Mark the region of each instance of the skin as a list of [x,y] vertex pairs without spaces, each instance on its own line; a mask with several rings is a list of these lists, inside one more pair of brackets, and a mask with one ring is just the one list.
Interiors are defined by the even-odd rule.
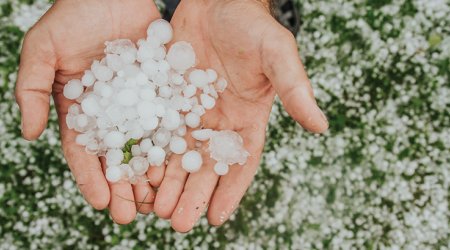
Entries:
[[207,1],[183,0],[178,7],[171,22],[174,29],[174,41],[189,41],[193,46],[197,55],[197,68],[212,68],[227,79],[229,84],[227,89],[220,97],[215,108],[202,117],[202,127],[218,130],[228,129],[236,131],[243,137],[246,148],[251,155],[244,166],[231,166],[228,174],[220,178],[214,172],[213,168],[215,161],[210,159],[205,144],[202,148],[204,163],[200,171],[192,174],[186,173],[180,166],[180,156],[173,156],[170,160],[155,200],[155,213],[162,218],[171,219],[172,227],[179,232],[190,231],[206,209],[209,223],[217,226],[223,224],[237,207],[250,184],[258,168],[265,137],[265,131],[275,94],[279,95],[288,113],[305,128],[312,132],[321,133],[328,129],[328,122],[316,103],[310,83],[298,56],[296,40],[291,33],[275,21],[270,14],[267,2],[252,0],[211,0]]
[[[105,41],[121,38],[129,38],[135,41],[146,36],[146,30],[150,22],[160,17],[152,0],[133,0],[133,4],[119,0],[83,0],[83,4],[72,0],[61,0],[56,2],[44,16],[27,34],[24,41],[16,90],[16,98],[22,114],[22,129],[24,138],[30,140],[37,139],[47,125],[50,95],[54,98],[59,117],[63,151],[71,170],[84,197],[96,209],[109,208],[113,220],[120,224],[127,224],[135,218],[136,212],[149,213],[154,209],[157,215],[162,218],[171,219],[173,228],[178,232],[190,231],[206,208],[209,222],[213,225],[222,225],[236,208],[256,173],[264,143],[265,131],[274,96],[278,94],[290,115],[309,131],[320,133],[327,130],[328,122],[316,103],[309,81],[299,58],[295,38],[270,16],[267,3],[254,0],[183,0],[173,17],[174,41],[183,40],[192,43],[197,55],[197,68],[213,68],[228,80],[228,87],[218,100],[215,108],[202,117],[202,125],[206,128],[236,130],[244,139],[246,148],[251,154],[245,166],[232,166],[228,175],[219,178],[213,171],[214,162],[205,151],[206,146],[201,147],[205,164],[199,172],[188,175],[180,166],[180,156],[172,156],[167,167],[151,168],[148,174],[152,186],[159,187],[157,195],[149,184],[131,185],[124,182],[109,185],[104,176],[104,159],[86,154],[83,148],[75,144],[76,132],[69,130],[65,123],[67,109],[73,102],[63,98],[62,91],[64,85],[69,79],[79,78],[95,59],[102,58]],[[188,137],[189,146],[193,148],[193,139]],[[145,200],[146,204],[133,202]]]
[[134,186],[124,182],[109,185],[104,176],[104,158],[86,154],[84,149],[75,143],[76,132],[67,128],[65,120],[68,108],[73,102],[65,99],[62,93],[63,87],[68,80],[81,77],[84,71],[89,68],[93,60],[103,57],[104,42],[121,38],[129,38],[135,41],[146,36],[146,31],[150,22],[161,17],[152,0],[134,0],[132,5],[128,1],[114,0],[85,0],[81,1],[67,0],[61,0],[56,2],[34,27],[26,34],[21,55],[21,59],[16,88],[16,99],[20,107],[22,118],[22,131],[24,139],[31,140],[38,138],[46,126],[48,116],[50,95],[53,95],[59,118],[63,152],[79,188],[87,201],[96,209],[103,209],[108,207],[113,220],[120,224],[127,224],[135,219],[137,207],[141,213],[150,213],[153,209],[153,205],[147,204],[135,204],[134,200],[149,203],[154,201],[155,193],[148,183]]

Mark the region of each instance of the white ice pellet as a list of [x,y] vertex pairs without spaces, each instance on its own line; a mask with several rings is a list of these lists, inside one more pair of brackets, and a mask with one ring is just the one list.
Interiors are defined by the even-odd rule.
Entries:
[[160,46],[162,47],[157,47],[159,48],[154,49],[154,53],[153,58],[154,60],[159,61],[164,59],[166,55],[166,51],[164,46]]
[[153,166],[160,166],[164,163],[165,159],[166,153],[162,147],[156,146],[152,146],[148,152],[148,162]]
[[209,141],[209,150],[211,154],[211,158],[217,161],[230,165],[237,163],[241,165],[245,164],[249,155],[249,153],[245,150],[242,137],[238,133],[234,131],[228,130],[223,130],[221,131],[215,131],[211,137]]
[[184,125],[182,126],[180,126],[176,131],[176,133],[177,135],[182,137],[186,135],[187,129],[188,128]]
[[144,130],[150,131],[156,129],[159,124],[159,119],[155,116],[153,116],[149,118],[141,118],[139,121],[140,124]]
[[199,126],[200,124],[200,116],[195,113],[191,112],[187,114],[186,114],[185,118],[185,122],[188,127],[195,128]]
[[193,47],[188,43],[183,41],[179,41],[171,45],[171,46],[167,54],[166,59],[173,69],[177,70],[178,71],[183,72],[190,68],[194,66],[196,58],[196,56]]
[[130,89],[123,89],[118,93],[117,98],[118,103],[123,106],[131,106],[135,105],[138,101],[138,96],[136,92],[134,90]]
[[210,96],[205,94],[201,94],[200,96],[200,100],[203,107],[208,110],[212,109],[215,106],[216,102],[214,98]]
[[208,75],[205,71],[198,69],[194,69],[189,75],[189,79],[190,83],[194,85],[199,88],[202,88],[207,85],[208,81]]
[[212,83],[216,81],[218,76],[216,71],[212,69],[207,69],[206,71],[208,78],[208,83]]
[[87,134],[78,134],[76,138],[76,143],[79,145],[86,146],[92,138]]
[[95,78],[101,81],[108,81],[112,79],[113,77],[113,71],[109,68],[107,66],[101,65],[95,65],[97,66],[93,67],[93,73],[95,76]]
[[214,132],[212,129],[202,129],[200,130],[196,130],[191,132],[191,136],[195,139],[199,141],[206,141],[210,139],[213,136]]
[[158,65],[156,61],[152,60],[148,60],[144,62],[140,65],[140,66],[143,73],[145,74],[149,77],[153,77],[154,75],[158,73]]
[[111,166],[107,167],[105,175],[107,180],[112,183],[118,182],[122,177],[122,171],[120,167],[113,165],[115,166]]
[[144,175],[147,171],[149,167],[149,163],[146,158],[138,156],[135,157],[134,157],[130,160],[129,164],[133,170],[135,175]]
[[173,136],[170,141],[169,147],[172,152],[176,154],[182,154],[186,151],[187,147],[187,145],[186,141],[182,138],[177,136]]
[[137,105],[137,112],[139,116],[145,118],[149,118],[155,116],[156,116],[156,107],[154,103],[149,101],[140,101]]
[[139,46],[137,53],[137,60],[142,63],[143,62],[150,60],[154,57],[154,52],[153,48],[149,46],[146,44]]
[[201,105],[194,105],[191,110],[191,112],[192,112],[200,116],[204,115],[205,113],[205,108]]
[[120,56],[115,54],[109,54],[105,56],[106,60],[106,64],[111,70],[116,71],[116,72],[121,70],[123,68],[124,64]]
[[150,139],[146,138],[147,139],[144,139],[140,142],[139,147],[140,145],[140,150],[143,152],[148,152],[151,148],[153,145],[152,141]]
[[173,35],[173,31],[172,27],[169,22],[163,19],[160,19],[153,21],[149,26],[147,30],[147,34],[151,40],[152,38],[157,39],[163,44],[167,43],[172,39]]
[[100,106],[97,100],[94,96],[87,96],[81,103],[81,107],[84,113],[90,116],[94,116],[100,112]]
[[165,128],[170,131],[172,131],[178,128],[180,123],[180,117],[179,113],[175,110],[171,109],[167,109],[167,110],[164,116],[161,121],[161,125]]
[[203,162],[202,157],[200,153],[194,150],[193,150],[185,153],[182,158],[181,164],[183,169],[190,173],[193,173],[199,171],[201,167]]
[[117,40],[105,42],[105,47],[106,45],[104,52],[107,54],[120,54],[124,52],[126,50],[130,48],[134,48],[135,46],[133,42],[131,40],[127,39],[117,39]]
[[82,84],[86,87],[89,87],[93,85],[96,80],[95,76],[91,70],[86,70],[84,73],[83,77],[81,79]]
[[142,88],[139,93],[139,96],[142,100],[151,101],[156,97],[156,93],[155,90],[149,87],[144,87],[146,88]]
[[83,92],[83,85],[80,80],[70,80],[64,87],[63,91],[63,95],[68,99],[72,100],[76,99],[81,96],[81,95]]
[[214,170],[217,175],[222,176],[227,174],[229,170],[229,166],[226,164],[219,162],[217,162],[214,166]]
[[134,48],[126,48],[120,55],[120,57],[123,63],[126,64],[131,64],[135,62],[136,60],[137,54],[137,50]]
[[228,83],[224,78],[220,78],[220,80],[219,78],[215,84],[215,89],[218,91],[216,92],[222,93],[226,88],[228,84]]
[[83,128],[87,126],[89,121],[88,118],[88,116],[84,114],[80,114],[76,116],[76,122],[78,126]]
[[157,131],[153,136],[153,141],[154,145],[162,147],[164,147],[168,145],[170,141],[171,135],[170,131],[164,128],[161,128],[157,130]]
[[183,90],[183,94],[185,98],[190,98],[196,94],[197,89],[195,85],[189,84],[191,85],[187,85]]
[[106,156],[106,161],[107,165],[117,165],[121,164],[124,158],[124,154],[123,154],[122,150],[118,149],[111,149],[107,151]]
[[172,95],[172,88],[170,86],[166,85],[167,86],[163,86],[159,88],[159,96],[163,97],[164,98],[170,98]]
[[112,131],[105,135],[104,141],[105,145],[109,148],[121,148],[124,146],[125,142],[125,137],[123,133],[116,131]]
[[141,149],[139,145],[133,145],[131,148],[131,152],[133,156],[140,156],[142,153]]

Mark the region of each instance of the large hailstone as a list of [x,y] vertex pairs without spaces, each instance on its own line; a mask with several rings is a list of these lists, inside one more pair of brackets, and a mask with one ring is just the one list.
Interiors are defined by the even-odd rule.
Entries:
[[166,58],[168,62],[172,68],[178,71],[183,72],[190,68],[194,66],[196,58],[196,56],[193,48],[190,43],[184,41],[180,41],[173,44],[170,48],[167,54]]
[[218,162],[224,163],[228,165],[237,164],[244,165],[246,162],[249,154],[244,147],[242,138],[237,132],[229,130],[224,130],[222,131],[217,131],[214,133],[212,135],[209,142],[209,149],[211,158],[212,158]]

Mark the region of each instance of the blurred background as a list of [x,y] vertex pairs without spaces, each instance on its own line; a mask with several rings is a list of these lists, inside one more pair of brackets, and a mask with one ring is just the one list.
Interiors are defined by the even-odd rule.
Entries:
[[53,108],[48,128],[38,141],[30,143],[21,139],[19,113],[13,94],[22,36],[51,5],[47,0],[0,0],[0,249],[184,249],[188,248],[269,249],[450,249],[449,211],[450,153],[450,2],[446,0],[303,0],[296,2],[302,22],[297,38],[301,54],[320,103],[330,120],[330,131],[321,136],[309,134],[295,124],[276,102],[273,108],[262,165],[240,208],[225,225],[219,228],[209,227],[205,219],[190,233],[183,235],[171,231],[169,223],[151,216],[139,216],[135,222],[126,226],[114,225],[106,211],[98,212],[89,207],[80,194],[62,156],[55,114]]

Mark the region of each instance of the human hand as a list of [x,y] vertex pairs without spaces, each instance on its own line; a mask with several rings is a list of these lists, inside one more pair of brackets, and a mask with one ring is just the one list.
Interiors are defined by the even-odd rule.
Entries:
[[210,225],[222,225],[236,208],[251,182],[256,172],[264,144],[265,131],[275,94],[279,95],[289,114],[305,128],[312,132],[322,133],[328,129],[328,121],[317,105],[308,79],[298,55],[296,40],[291,33],[278,24],[270,14],[267,6],[256,0],[213,0],[207,1],[183,0],[178,7],[171,22],[174,29],[174,41],[182,40],[190,42],[196,51],[198,68],[212,68],[227,79],[229,84],[227,90],[220,96],[214,109],[206,113],[202,118],[203,127],[217,130],[228,129],[235,130],[243,137],[246,149],[251,153],[245,166],[233,166],[227,175],[219,178],[213,170],[214,162],[204,150],[204,165],[198,173],[187,174],[180,166],[181,156],[175,154],[170,160],[157,193],[154,206],[155,212],[159,217],[171,219],[172,226],[176,231],[183,232],[190,231],[209,203],[207,215]]
[[160,17],[159,13],[152,0],[135,0],[131,1],[111,0],[89,0],[79,1],[61,0],[56,2],[34,27],[26,34],[21,55],[21,60],[16,89],[16,98],[22,114],[22,129],[23,137],[29,140],[34,140],[42,133],[46,126],[49,109],[49,98],[51,93],[55,101],[59,119],[61,137],[64,154],[70,168],[82,193],[88,202],[96,209],[104,209],[109,205],[110,212],[114,221],[120,224],[130,223],[135,217],[137,209],[143,213],[151,212],[154,192],[149,184],[140,184],[132,187],[130,183],[121,182],[113,184],[108,184],[103,173],[104,160],[86,153],[83,147],[75,144],[76,132],[68,129],[65,121],[68,108],[73,102],[65,98],[62,93],[64,84],[69,80],[81,77],[85,69],[89,68],[93,60],[103,57],[104,53],[104,42],[122,38],[128,38],[134,41],[146,36],[146,31],[150,22]]

